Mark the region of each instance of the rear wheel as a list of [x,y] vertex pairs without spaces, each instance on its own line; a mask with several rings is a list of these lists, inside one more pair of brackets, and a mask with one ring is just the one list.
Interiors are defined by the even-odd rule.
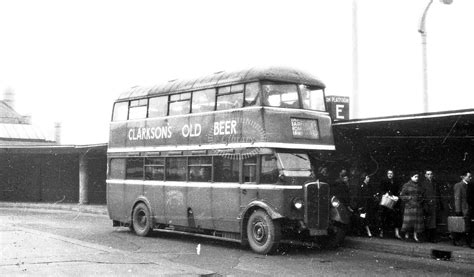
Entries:
[[247,225],[247,236],[248,242],[253,251],[260,254],[266,254],[274,252],[278,247],[281,237],[281,232],[280,225],[278,221],[273,221],[269,215],[265,211],[261,210],[255,210],[250,216]]
[[143,203],[138,203],[135,207],[133,211],[132,218],[133,226],[132,224],[131,229],[133,229],[137,235],[142,236],[146,236],[150,234],[152,230],[152,222],[150,212],[147,206]]

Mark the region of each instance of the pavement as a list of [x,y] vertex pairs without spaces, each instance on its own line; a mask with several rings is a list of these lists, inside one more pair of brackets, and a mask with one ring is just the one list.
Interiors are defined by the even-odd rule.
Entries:
[[[385,238],[374,238],[347,236],[345,242],[344,247],[348,248],[378,252],[395,254],[405,256],[429,258],[437,259],[461,263],[474,264],[474,250],[464,246],[455,246],[451,244],[449,240],[445,240],[438,243],[417,243],[409,241]],[[65,210],[90,213],[94,214],[107,215],[107,209],[105,205],[82,205],[78,204],[42,203],[22,203],[0,202],[0,207],[19,208],[47,209],[60,210]],[[203,270],[191,268],[189,272],[196,270],[195,275],[211,275],[214,273]],[[173,266],[170,261],[163,260],[167,262],[165,270],[173,270]],[[176,270],[182,270],[184,266],[176,263]],[[5,233],[2,233],[2,238],[1,243],[3,244]],[[175,274],[179,272],[170,272],[170,274]],[[180,272],[180,276],[187,273]],[[154,271],[158,273],[163,271]],[[4,264],[3,260],[0,265]],[[2,254],[7,251],[2,251]]]

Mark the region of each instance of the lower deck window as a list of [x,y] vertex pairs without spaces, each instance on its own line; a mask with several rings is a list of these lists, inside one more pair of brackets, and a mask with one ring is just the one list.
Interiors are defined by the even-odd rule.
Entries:
[[231,182],[238,183],[239,181],[239,161],[217,156],[218,157],[214,157],[214,181],[217,182]]
[[243,181],[246,182],[256,182],[257,163],[257,159],[256,157],[252,157],[244,160],[243,171]]
[[185,157],[174,157],[170,158],[166,158],[166,180],[169,181],[184,181],[186,180],[186,176],[187,160]]
[[125,178],[128,179],[142,180],[144,171],[143,165],[143,158],[128,158],[126,164],[126,174]]

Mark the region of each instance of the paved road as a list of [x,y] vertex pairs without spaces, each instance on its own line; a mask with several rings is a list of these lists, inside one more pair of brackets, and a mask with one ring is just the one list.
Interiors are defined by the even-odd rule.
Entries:
[[[186,236],[159,233],[147,238],[137,237],[126,228],[113,228],[107,216],[85,214],[75,212],[1,208],[0,213],[0,224],[2,233],[11,230],[31,230],[40,234],[67,238],[85,244],[90,248],[98,250],[91,253],[86,251],[84,255],[93,260],[100,259],[100,251],[108,250],[113,254],[114,274],[137,273],[141,266],[149,266],[158,260],[166,267],[168,262],[169,270],[173,270],[175,265],[182,265],[183,270],[182,274],[202,274],[213,272],[224,275],[249,276],[272,276],[276,275],[321,276],[333,275],[344,276],[367,276],[382,275],[401,276],[412,275],[431,276],[435,275],[464,276],[474,276],[474,265],[419,258],[403,257],[395,255],[348,249],[340,249],[336,251],[326,251],[294,247],[288,247],[277,255],[271,256],[260,256],[236,244]],[[54,245],[34,245],[35,241],[22,244],[30,248],[32,253],[47,253]],[[2,238],[1,243],[2,249],[14,247],[13,241],[6,241]],[[53,267],[49,267],[50,272],[46,271],[47,275],[57,275]],[[133,259],[133,263],[119,260],[125,256]],[[61,257],[56,257],[55,263],[62,263]],[[26,259],[25,264],[31,263],[35,260]],[[82,265],[84,269],[78,273],[87,273],[86,268]],[[11,257],[2,250],[3,257]],[[28,268],[25,265],[16,265],[18,267]],[[76,254],[79,249],[71,249]],[[150,275],[158,272],[150,270]],[[199,255],[196,249],[200,246]],[[72,253],[66,251],[65,256]],[[177,272],[167,272],[171,274],[177,274]]]

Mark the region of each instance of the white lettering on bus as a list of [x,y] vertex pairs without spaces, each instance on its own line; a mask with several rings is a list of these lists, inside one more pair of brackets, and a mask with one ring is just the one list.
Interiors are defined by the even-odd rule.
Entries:
[[228,120],[224,121],[214,122],[214,126],[213,131],[214,135],[226,135],[237,134],[236,128],[237,122],[236,120]]
[[200,136],[201,132],[201,125],[199,124],[191,124],[189,125],[185,124],[182,128],[182,133],[183,137],[195,137]]
[[139,128],[135,128],[129,129],[128,134],[128,139],[132,141],[135,140],[145,140],[156,139],[171,138],[172,134],[171,126],[163,126],[159,127],[152,127],[144,128],[146,127]]

